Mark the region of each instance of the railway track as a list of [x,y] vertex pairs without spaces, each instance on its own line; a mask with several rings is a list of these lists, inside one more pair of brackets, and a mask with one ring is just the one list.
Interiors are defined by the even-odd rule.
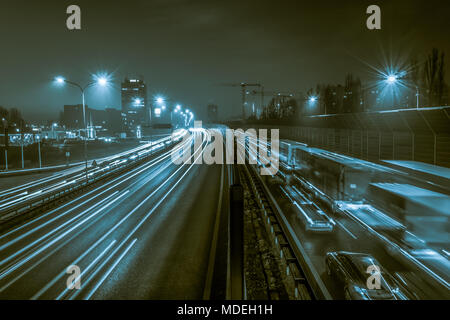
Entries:
[[332,299],[313,265],[307,256],[305,251],[295,234],[292,228],[274,199],[264,182],[258,174],[255,167],[251,165],[245,165],[240,167],[241,176],[249,187],[260,209],[260,213],[263,219],[266,230],[276,247],[287,277],[292,281],[294,289],[294,298],[301,300]]

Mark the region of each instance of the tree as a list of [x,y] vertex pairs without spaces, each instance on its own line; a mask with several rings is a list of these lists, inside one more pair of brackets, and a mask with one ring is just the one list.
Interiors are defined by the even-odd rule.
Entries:
[[350,73],[346,75],[345,80],[344,90],[343,111],[345,113],[353,113],[361,111],[362,104],[361,103],[361,80],[358,78],[354,78],[353,74]]
[[444,66],[445,52],[439,53],[439,49],[433,48],[431,52],[428,56],[424,66],[423,80],[426,88],[426,92],[428,99],[428,104],[431,106],[439,105],[442,104],[443,100],[445,85],[445,75]]
[[16,108],[11,108],[9,112],[9,121],[10,125],[14,126],[20,126],[23,119],[20,111]]
[[8,119],[8,115],[9,113],[7,109],[1,106],[0,107],[0,121],[3,118]]

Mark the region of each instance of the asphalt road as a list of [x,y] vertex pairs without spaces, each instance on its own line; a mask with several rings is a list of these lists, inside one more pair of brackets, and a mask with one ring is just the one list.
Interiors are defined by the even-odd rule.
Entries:
[[[294,231],[296,236],[306,251],[308,256],[319,274],[320,277],[333,299],[345,299],[344,292],[344,288],[336,282],[334,278],[329,276],[326,271],[325,258],[327,252],[338,251],[360,252],[369,254],[376,258],[383,268],[391,274],[408,272],[409,273],[414,273],[417,279],[422,278],[424,282],[429,282],[423,275],[423,271],[413,265],[397,259],[386,251],[383,245],[366,231],[353,221],[342,215],[334,214],[328,212],[329,216],[336,222],[333,231],[318,233],[306,231],[304,222],[300,217],[300,212],[292,203],[283,192],[278,184],[269,184],[269,187]],[[449,297],[448,293],[445,288],[430,282],[429,286],[423,287],[420,293],[422,299],[444,299]]]
[[[36,218],[0,235],[0,299],[200,299],[203,295],[216,213],[217,212],[223,166],[217,165],[208,166],[191,164],[173,165],[169,154],[164,158],[146,163]],[[67,289],[67,281],[75,273],[67,273],[67,267],[77,265],[81,273],[80,279],[81,289]]]

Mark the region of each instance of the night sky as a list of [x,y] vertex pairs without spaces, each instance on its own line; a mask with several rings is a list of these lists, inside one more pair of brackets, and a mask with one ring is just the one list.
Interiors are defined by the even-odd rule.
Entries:
[[[113,88],[99,90],[91,88],[87,96],[87,104],[93,108],[120,107],[120,83],[126,75],[142,75],[147,83],[149,97],[160,93],[191,108],[202,118],[207,104],[211,102],[219,105],[221,117],[237,116],[240,111],[240,88],[222,87],[222,83],[259,81],[267,90],[304,91],[318,83],[343,83],[345,74],[351,71],[365,81],[374,80],[369,64],[380,68],[391,61],[396,65],[407,62],[411,54],[421,55],[422,59],[434,46],[447,52],[447,83],[450,75],[450,0],[405,0],[367,1],[363,0],[265,1],[166,0],[88,1],[38,1],[0,0],[0,105],[7,107],[18,107],[28,120],[56,119],[64,104],[80,103],[79,93],[73,88],[55,88],[51,81],[57,74],[78,82],[89,82],[90,74],[100,71],[112,72],[115,84]],[[72,4],[80,5],[82,13],[82,31],[69,31],[66,27],[66,7]],[[372,4],[380,5],[382,12],[382,31],[371,31],[366,28],[366,7]]]

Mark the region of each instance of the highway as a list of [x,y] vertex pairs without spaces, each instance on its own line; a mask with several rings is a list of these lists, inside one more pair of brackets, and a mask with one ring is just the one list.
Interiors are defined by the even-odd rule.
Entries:
[[[356,222],[348,216],[334,212],[315,199],[313,195],[302,189],[297,182],[297,173],[291,174],[294,178],[290,184],[295,187],[287,187],[285,181],[289,173],[286,169],[288,164],[281,162],[279,171],[276,176],[265,179],[269,190],[294,233],[293,237],[302,245],[314,269],[320,277],[319,281],[324,285],[333,299],[345,299],[343,287],[337,283],[335,278],[327,274],[325,261],[325,257],[328,252],[339,251],[367,253],[371,255],[380,263],[382,268],[398,279],[407,277],[409,282],[406,286],[413,291],[417,299],[438,299],[449,298],[448,260],[442,258],[436,266],[433,256],[419,258],[403,254],[395,246],[401,240],[395,239],[388,239],[387,243],[394,244],[394,249],[390,251],[386,249],[386,244],[378,239],[384,237],[377,232],[369,232],[365,226]],[[310,217],[314,217],[316,213],[311,211],[312,206],[324,212],[334,226],[332,230],[314,231],[307,230],[308,221]],[[250,147],[252,143],[255,148],[256,140],[248,139],[245,146],[246,152],[256,159],[261,167],[261,158]],[[433,252],[423,244],[423,252]],[[410,232],[406,231],[406,237],[415,237]],[[266,153],[269,145],[265,144]],[[414,241],[419,242],[420,238]]]
[[[0,237],[0,299],[199,299],[203,297],[216,212],[221,205],[218,200],[225,171],[223,165],[201,166],[193,164],[175,165],[171,162],[170,150],[161,155],[110,180],[45,213],[2,233]],[[68,266],[77,265],[81,273],[79,277],[81,290],[68,290],[67,283],[70,274],[66,273]],[[205,143],[191,156],[200,157]]]
[[[186,147],[195,149],[190,158],[191,162],[180,165],[173,164],[172,146],[166,137],[153,144],[146,144],[127,152],[105,158],[106,166],[90,166],[88,177],[113,166],[116,162],[124,164],[142,154],[147,159],[87,188],[81,192],[29,219],[23,219],[0,233],[0,299],[203,299],[211,281],[211,261],[215,261],[212,250],[216,229],[216,217],[225,207],[221,200],[229,179],[225,165],[200,165],[195,163],[203,154],[212,134],[206,129],[196,129],[174,148],[180,151]],[[286,163],[282,163],[278,175],[264,179],[272,195],[293,232],[293,237],[303,248],[311,265],[329,296],[334,299],[345,299],[344,290],[326,270],[325,257],[328,252],[341,251],[368,253],[378,260],[384,269],[392,275],[413,275],[416,295],[420,299],[441,299],[448,296],[448,279],[447,268],[441,272],[428,263],[418,265],[398,258],[398,250],[389,251],[377,238],[379,234],[369,230],[347,215],[331,211],[295,182],[302,178],[294,175],[294,183],[279,182],[287,178]],[[85,174],[82,167],[67,169],[22,185],[0,191],[0,213],[14,206],[64,185],[84,182]],[[328,229],[320,232],[305,229],[311,217],[324,221]],[[74,280],[81,285],[79,289],[71,289],[67,286]],[[256,153],[246,145],[246,149],[254,159],[259,159]],[[201,144],[193,143],[196,136]],[[79,276],[73,270],[79,270]]]

